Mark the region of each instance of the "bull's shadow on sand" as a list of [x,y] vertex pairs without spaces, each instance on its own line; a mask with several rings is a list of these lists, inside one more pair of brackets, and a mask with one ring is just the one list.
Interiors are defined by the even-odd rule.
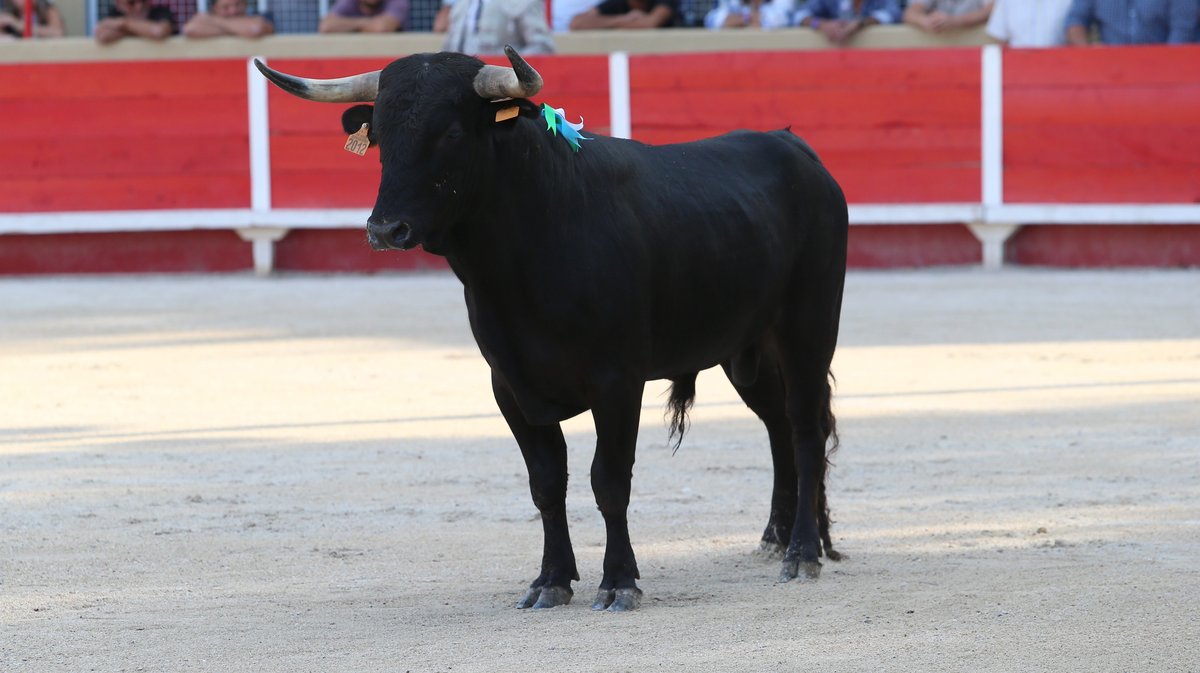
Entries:
[[[245,433],[246,428],[220,426],[176,432],[106,434],[79,427],[47,430],[44,439],[53,446],[5,447],[0,485],[25,504],[23,514],[7,521],[18,538],[37,533],[34,523],[70,502],[63,541],[93,538],[101,545],[109,527],[152,521],[150,528],[189,535],[192,542],[271,547],[274,533],[292,533],[323,549],[355,548],[365,556],[416,564],[435,562],[452,539],[465,546],[458,564],[495,564],[489,547],[495,534],[525,539],[506,552],[520,568],[535,568],[540,538],[520,453],[496,416],[491,433],[461,438],[398,432],[395,439],[308,442]],[[1190,399],[1069,407],[1023,413],[1019,424],[1003,411],[936,411],[925,414],[844,411],[841,449],[834,456],[830,484],[836,540],[852,558],[844,564],[826,563],[827,570],[853,574],[861,562],[899,554],[968,556],[1050,546],[1130,546],[1145,538],[1134,526],[1151,511],[1186,513],[1180,497],[1200,495],[1195,440],[1167,428],[1196,423]],[[749,414],[718,405],[695,410],[692,428],[678,452],[672,452],[663,427],[646,414],[639,444],[630,514],[635,547],[646,549],[653,570],[643,574],[663,580],[673,574],[669,559],[682,555],[734,574],[747,565],[768,510],[772,468],[764,430]],[[584,576],[598,569],[604,529],[585,477],[595,437],[577,422],[567,437],[573,475],[567,505]],[[489,579],[518,589],[526,577],[499,572]],[[1132,435],[1142,448],[1136,456],[1120,453]],[[377,423],[404,426],[403,419],[380,419]],[[771,579],[764,565],[753,582]],[[590,552],[597,567],[583,570]],[[1182,537],[1198,542],[1194,529]],[[446,427],[458,421],[431,419]]]
[[[1194,439],[1168,430],[1190,422],[1192,406],[1183,401],[1071,406],[1023,414],[1020,424],[1001,411],[941,411],[921,415],[844,409],[842,445],[830,483],[835,542],[850,558],[827,564],[820,580],[776,584],[777,562],[753,552],[765,516],[771,477],[765,437],[756,421],[715,406],[696,410],[692,431],[674,456],[659,425],[644,423],[629,519],[647,596],[635,626],[658,645],[633,641],[622,658],[651,666],[655,660],[752,671],[774,660],[766,653],[794,646],[799,619],[804,646],[830,649],[839,670],[849,670],[919,641],[908,662],[935,659],[929,648],[963,657],[1005,653],[1013,640],[1037,642],[1049,632],[1104,629],[1125,659],[1147,651],[1139,639],[1172,632],[1191,599],[1177,589],[1196,574],[1197,454]],[[270,659],[273,666],[297,666],[313,640],[362,664],[380,663],[398,648],[409,661],[453,663],[455,670],[479,670],[461,642],[505,648],[534,627],[540,640],[523,648],[565,667],[573,650],[596,651],[629,631],[629,623],[596,620],[586,603],[600,575],[604,529],[584,477],[573,479],[567,505],[582,577],[573,604],[536,615],[511,609],[522,585],[536,575],[541,536],[518,451],[496,418],[493,432],[471,437],[413,434],[359,441],[304,441],[215,427],[198,434],[87,438],[86,428],[60,428],[71,440],[48,450],[4,454],[0,488],[10,504],[4,523],[10,557],[4,586],[9,609],[26,616],[9,624],[13,644],[63,651],[60,625],[72,624],[74,644],[65,661],[117,662],[117,655],[83,645],[131,633],[138,635],[120,656],[136,660],[165,652],[228,663]],[[577,427],[568,436],[573,474],[585,474],[593,438]],[[1058,636],[1055,654],[1082,653],[1089,639]],[[271,623],[282,618],[290,627],[264,646]],[[1175,644],[1168,657],[1190,656],[1194,646]],[[1136,438],[1138,456],[1125,449]]]

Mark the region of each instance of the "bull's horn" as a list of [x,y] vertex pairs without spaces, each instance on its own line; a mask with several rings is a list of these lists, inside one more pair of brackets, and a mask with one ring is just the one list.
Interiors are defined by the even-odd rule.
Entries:
[[358,102],[374,102],[378,92],[380,71],[374,71],[348,77],[327,80],[301,78],[275,71],[267,66],[258,59],[254,59],[254,64],[265,77],[284,90],[296,96],[313,101],[341,103]]
[[475,90],[480,97],[490,100],[509,98],[527,98],[539,92],[543,85],[543,80],[536,70],[521,57],[511,45],[505,45],[505,53],[512,64],[512,68],[489,65],[484,65],[477,74],[474,83]]

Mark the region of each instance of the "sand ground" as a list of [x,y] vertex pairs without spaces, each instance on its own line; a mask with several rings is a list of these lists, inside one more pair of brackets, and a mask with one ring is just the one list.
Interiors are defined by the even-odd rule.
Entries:
[[771,473],[765,433],[718,372],[702,375],[691,431],[675,456],[667,446],[661,381],[648,385],[629,518],[647,600],[636,614],[593,613],[588,607],[600,575],[604,530],[586,478],[594,438],[587,414],[566,423],[573,477],[568,504],[582,578],[571,606],[535,612],[510,607],[537,572],[542,538],[517,449],[490,398],[487,370],[470,337],[459,285],[448,275],[253,278],[240,276],[11,279],[0,281],[0,671],[251,671],[257,673],[415,671],[1200,671],[1200,273],[1180,271],[1076,272],[955,270],[850,274],[835,374],[842,444],[830,482],[835,543],[850,559],[827,566],[820,580],[776,584],[777,563],[753,555],[767,512]]

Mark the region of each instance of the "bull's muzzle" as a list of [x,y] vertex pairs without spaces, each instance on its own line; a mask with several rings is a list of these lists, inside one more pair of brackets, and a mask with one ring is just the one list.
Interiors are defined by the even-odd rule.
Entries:
[[368,222],[367,228],[368,242],[374,250],[387,250],[391,249],[406,250],[414,247],[416,243],[413,239],[412,228],[407,222],[395,221],[397,222]]

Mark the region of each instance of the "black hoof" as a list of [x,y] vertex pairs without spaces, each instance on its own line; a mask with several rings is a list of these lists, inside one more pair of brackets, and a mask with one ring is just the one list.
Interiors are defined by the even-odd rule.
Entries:
[[607,609],[609,612],[623,612],[635,610],[640,606],[643,593],[641,590],[636,588],[620,589],[616,590],[616,594],[614,599]]
[[802,571],[806,578],[811,579],[815,579],[819,578],[821,570],[821,563],[817,561],[786,560],[784,559],[779,577],[779,582],[788,582],[799,577]]
[[838,562],[846,559],[847,557],[843,554],[830,548],[825,550],[825,554],[828,559],[835,562]]
[[568,588],[552,586],[530,588],[526,593],[516,604],[517,609],[524,609],[528,608],[539,609],[550,608],[569,604],[574,593]]
[[592,611],[599,611],[606,610],[612,603],[615,597],[615,590],[599,589],[592,606]]
[[592,606],[593,611],[625,612],[635,610],[640,606],[643,593],[640,589],[634,587],[612,590],[600,589]]
[[777,560],[781,559],[786,551],[786,545],[765,540],[762,540],[754,553],[754,555],[765,560]]

